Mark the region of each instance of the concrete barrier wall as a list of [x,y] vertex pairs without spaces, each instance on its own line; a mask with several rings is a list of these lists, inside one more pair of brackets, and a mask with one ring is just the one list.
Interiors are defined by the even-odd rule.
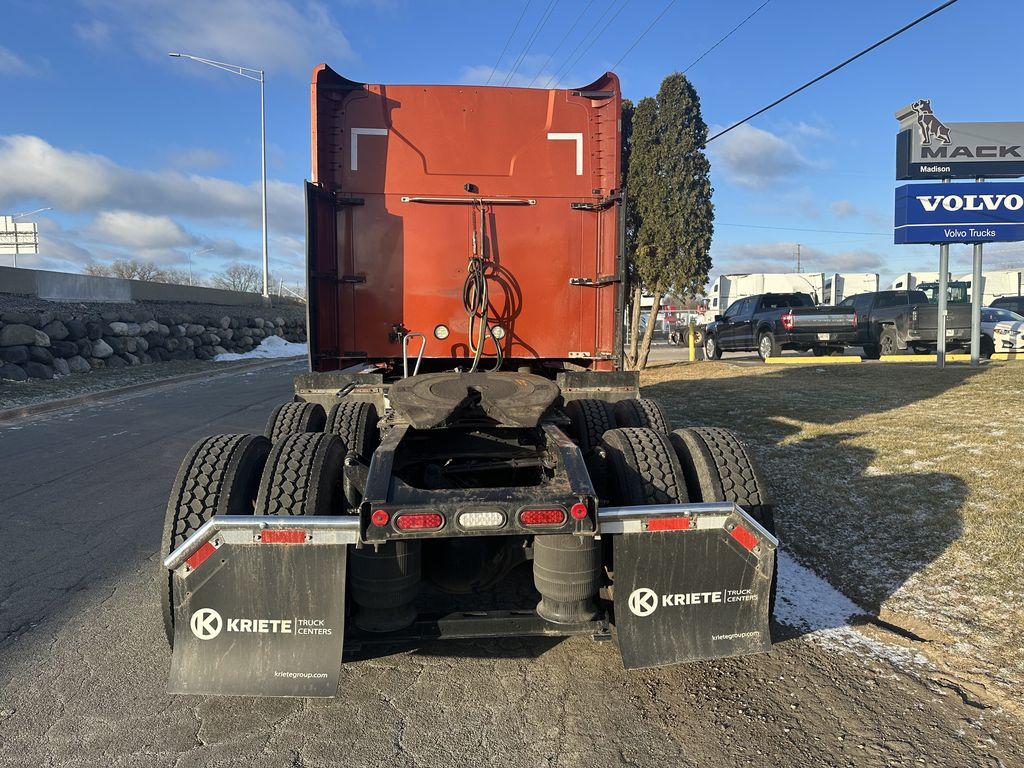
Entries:
[[[129,303],[133,301],[156,301],[243,306],[259,305],[263,298],[257,293],[238,292],[204,287],[179,285],[29,269],[0,267],[0,293],[23,294],[54,301]],[[274,304],[296,304],[295,299],[274,297]]]

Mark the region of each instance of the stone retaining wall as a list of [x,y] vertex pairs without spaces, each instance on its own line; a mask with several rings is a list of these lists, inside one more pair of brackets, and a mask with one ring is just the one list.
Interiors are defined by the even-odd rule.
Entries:
[[293,342],[306,342],[305,322],[299,317],[282,317],[270,309],[239,307],[240,314],[218,315],[176,313],[168,314],[141,309],[128,311],[11,310],[0,315],[0,379],[22,381],[29,378],[46,379],[104,368],[119,368],[175,360],[212,360],[215,355],[226,352],[249,352],[267,336],[276,335]]

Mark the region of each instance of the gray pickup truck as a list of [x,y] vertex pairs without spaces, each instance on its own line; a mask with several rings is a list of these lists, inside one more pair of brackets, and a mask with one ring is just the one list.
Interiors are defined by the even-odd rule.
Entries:
[[844,347],[854,343],[857,326],[857,314],[849,307],[816,306],[810,295],[803,293],[767,293],[740,299],[730,304],[724,315],[719,315],[708,325],[705,337],[705,355],[707,359],[719,359],[723,352],[744,351],[756,351],[762,359],[778,356],[784,348],[805,351],[813,350],[816,355],[842,354]]
[[[881,355],[892,355],[904,352],[934,352],[937,346],[938,306],[929,302],[928,294],[920,290],[898,290],[859,294],[843,300],[839,306],[854,309],[858,318],[855,345],[863,347],[865,358],[876,359]],[[957,349],[969,346],[971,322],[970,305],[949,303],[947,307],[946,334],[947,349]]]

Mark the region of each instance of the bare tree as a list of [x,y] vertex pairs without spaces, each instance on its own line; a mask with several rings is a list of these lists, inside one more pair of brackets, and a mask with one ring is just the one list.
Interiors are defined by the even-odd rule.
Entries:
[[160,275],[153,280],[156,282],[181,285],[189,285],[189,275],[186,270],[174,269],[166,269],[161,271]]
[[117,259],[110,266],[111,275],[118,278],[148,281],[160,281],[163,270],[151,261],[144,262],[131,259]]
[[93,276],[110,277],[111,275],[110,267],[107,265],[97,263],[93,263],[86,266],[84,270],[85,274]]
[[253,265],[238,263],[231,264],[221,273],[213,277],[211,283],[214,287],[226,290],[255,293],[260,291],[262,286],[262,272]]

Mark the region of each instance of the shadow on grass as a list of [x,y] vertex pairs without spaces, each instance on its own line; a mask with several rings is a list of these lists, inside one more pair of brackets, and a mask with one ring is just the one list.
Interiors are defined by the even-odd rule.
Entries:
[[[962,512],[970,487],[957,475],[935,472],[888,473],[874,466],[882,451],[875,446],[897,450],[916,441],[948,440],[955,436],[938,435],[884,418],[888,412],[937,397],[979,373],[970,369],[937,369],[873,364],[854,367],[801,366],[751,374],[721,365],[723,376],[696,380],[663,380],[645,387],[642,395],[660,400],[675,426],[721,426],[735,430],[758,457],[776,509],[776,524],[783,547],[867,611],[877,614],[880,606],[904,584],[938,558],[963,533]],[[838,425],[849,426],[850,430],[834,431]]]

